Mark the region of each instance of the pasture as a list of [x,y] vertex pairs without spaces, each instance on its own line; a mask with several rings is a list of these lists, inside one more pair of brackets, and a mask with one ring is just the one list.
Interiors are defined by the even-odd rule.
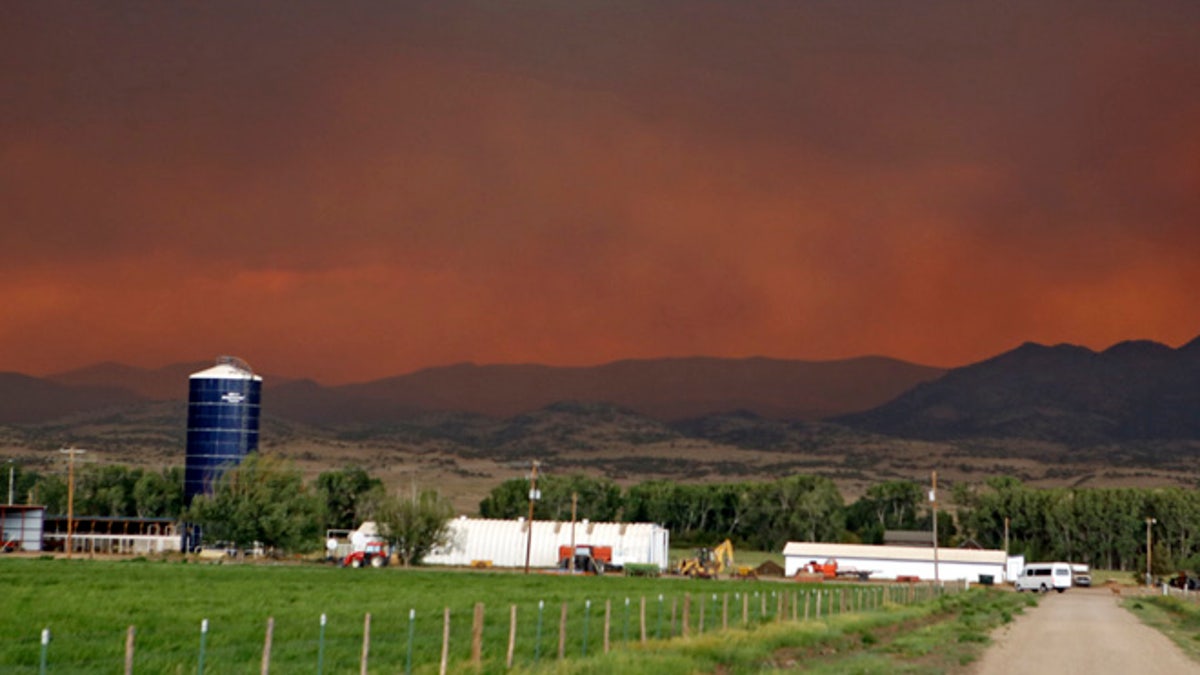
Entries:
[[[0,561],[0,585],[4,590],[5,609],[0,615],[0,671],[10,673],[38,672],[41,630],[49,628],[48,669],[51,673],[113,673],[124,663],[127,626],[136,626],[135,672],[143,673],[195,673],[201,653],[201,620],[209,620],[203,656],[208,673],[253,673],[259,670],[268,618],[274,621],[271,664],[276,673],[316,672],[319,659],[326,674],[358,672],[364,637],[364,616],[370,612],[370,660],[372,672],[404,672],[411,628],[414,672],[435,672],[441,656],[444,608],[451,612],[450,663],[462,664],[471,658],[472,624],[475,603],[484,603],[483,672],[503,672],[508,641],[510,604],[518,607],[514,664],[524,667],[557,659],[562,605],[567,603],[567,657],[602,652],[605,601],[611,602],[610,639],[615,650],[640,639],[642,597],[646,598],[646,629],[650,640],[683,632],[683,601],[689,595],[688,631],[694,635],[719,629],[723,605],[731,626],[741,622],[744,607],[748,625],[774,620],[780,609],[780,595],[806,590],[796,583],[691,580],[671,578],[582,577],[490,571],[341,569],[317,564],[202,564],[155,560],[107,561],[32,559],[4,559]],[[865,590],[842,601],[847,606],[881,601],[881,588],[868,601]],[[320,623],[322,613],[327,617],[323,640]]]
[[[0,581],[6,607],[0,614],[0,673],[40,673],[43,628],[52,634],[46,649],[46,673],[122,673],[128,626],[136,626],[133,672],[141,674],[260,673],[268,620],[273,620],[270,666],[274,673],[360,673],[366,627],[365,615],[370,614],[369,673],[405,673],[418,673],[438,673],[442,655],[444,610],[451,614],[447,672],[506,673],[510,606],[518,608],[512,672],[675,674],[780,672],[800,667],[813,672],[957,672],[977,658],[988,642],[986,632],[1037,600],[1027,594],[979,588],[963,594],[953,585],[936,595],[930,585],[813,584],[773,581],[704,581],[679,578],[574,577],[501,571],[373,569],[350,570],[317,564],[201,564],[172,560],[94,561],[0,557]],[[473,622],[477,602],[484,606],[479,666],[472,665]],[[605,604],[609,613],[611,653],[604,654]],[[641,644],[643,597],[646,644]],[[560,643],[560,624],[564,605],[567,613]],[[209,630],[202,638],[199,626],[207,618]]]

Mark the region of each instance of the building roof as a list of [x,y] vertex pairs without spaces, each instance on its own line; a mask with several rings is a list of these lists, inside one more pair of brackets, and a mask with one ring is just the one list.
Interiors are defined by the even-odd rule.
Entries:
[[[929,547],[884,546],[853,544],[840,544],[813,542],[788,542],[783,551],[784,557],[791,556],[822,561],[829,558],[895,560],[926,562],[932,563],[934,559],[934,549]],[[938,548],[938,561],[945,562],[1004,564],[1007,560],[1007,554],[1002,550],[986,550],[947,548]]]

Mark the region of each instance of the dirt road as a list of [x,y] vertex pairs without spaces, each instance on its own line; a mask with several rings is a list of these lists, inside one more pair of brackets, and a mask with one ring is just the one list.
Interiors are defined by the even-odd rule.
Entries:
[[1076,589],[1061,594],[1051,593],[1040,599],[1039,606],[1015,617],[1014,622],[997,630],[992,636],[994,643],[971,672],[976,675],[1031,674],[1041,673],[1103,675],[1179,675],[1200,673],[1200,664],[1189,659],[1164,635],[1144,625],[1134,616],[1119,606],[1120,599],[1107,589]]

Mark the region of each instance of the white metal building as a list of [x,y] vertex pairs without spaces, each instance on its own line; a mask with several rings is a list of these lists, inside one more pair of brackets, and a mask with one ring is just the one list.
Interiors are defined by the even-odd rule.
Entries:
[[[590,522],[585,520],[573,524],[569,521],[534,521],[530,551],[530,566],[535,567],[553,567],[557,565],[559,546],[582,545],[611,546],[614,564],[654,564],[665,570],[669,564],[669,531],[654,523],[624,523]],[[525,519],[508,520],[474,519],[463,516],[451,522],[450,545],[437,549],[423,559],[425,563],[437,565],[468,565],[475,561],[489,561],[495,567],[524,567],[529,532]]]
[[[872,572],[872,579],[895,579],[902,576],[915,577],[923,581],[935,579],[934,549],[930,547],[885,546],[807,542],[789,542],[784,549],[786,575],[791,576],[812,561],[822,563],[829,559],[835,559],[840,569],[853,569]],[[1002,550],[938,548],[937,578],[944,580],[966,580],[976,584],[982,576],[990,576],[995,584],[1012,579],[1006,575],[1009,556]]]
[[45,506],[9,505],[0,505],[0,546],[6,550],[38,552],[42,550],[42,541],[44,528]]

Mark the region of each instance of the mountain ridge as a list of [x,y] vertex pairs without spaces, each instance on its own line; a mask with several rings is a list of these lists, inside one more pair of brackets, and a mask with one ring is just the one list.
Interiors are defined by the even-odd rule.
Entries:
[[836,417],[830,421],[859,429],[903,438],[933,440],[985,437],[1054,441],[1079,446],[1101,443],[1200,438],[1200,337],[1176,349],[1150,340],[1126,340],[1101,351],[1065,344],[1050,346],[1029,342],[991,358],[949,371],[936,380],[922,383],[892,401],[869,411]]
[[[940,376],[945,370],[876,355],[831,361],[810,361],[755,357],[744,358],[688,357],[621,360],[595,366],[551,366],[539,364],[456,364],[434,367],[360,383],[329,386],[311,380],[264,375],[264,413],[307,422],[328,424],[375,423],[431,411],[462,411],[505,418],[562,401],[609,402],[660,419],[682,419],[743,408],[768,417],[811,419],[871,408],[922,382]],[[187,393],[187,375],[207,366],[203,363],[178,363],[155,369],[142,369],[109,362],[60,373],[44,379],[63,387],[91,387],[110,382],[144,400],[183,400]]]

